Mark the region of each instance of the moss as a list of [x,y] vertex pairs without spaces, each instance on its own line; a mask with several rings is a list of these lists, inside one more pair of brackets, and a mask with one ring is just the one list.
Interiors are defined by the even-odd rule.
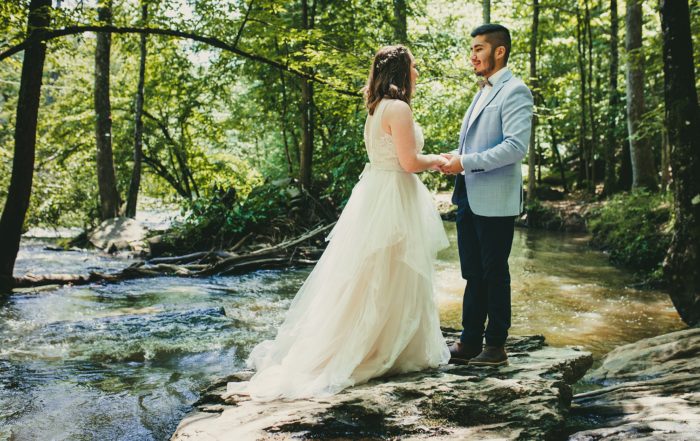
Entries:
[[564,224],[564,221],[559,212],[543,204],[537,199],[528,203],[525,208],[525,212],[527,213],[527,226],[533,228],[539,228],[547,230],[560,230]]
[[602,206],[592,211],[587,224],[592,235],[591,245],[609,252],[611,263],[631,269],[647,284],[659,286],[662,282],[661,267],[670,244],[671,236],[671,205],[668,194],[655,194],[643,190],[617,195],[609,200]]

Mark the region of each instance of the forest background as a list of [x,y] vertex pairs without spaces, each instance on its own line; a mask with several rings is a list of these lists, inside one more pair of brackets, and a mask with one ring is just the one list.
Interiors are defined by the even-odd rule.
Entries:
[[[2,211],[0,273],[11,278],[20,232],[32,226],[79,226],[88,230],[103,220],[122,215],[133,217],[145,203],[179,208],[185,220],[168,233],[168,249],[172,254],[232,246],[251,233],[265,233],[280,239],[336,218],[366,162],[362,132],[366,115],[361,94],[373,53],[384,44],[405,43],[416,56],[420,79],[412,107],[426,135],[425,152],[446,152],[455,148],[461,119],[478,88],[469,63],[470,30],[484,22],[498,22],[512,29],[513,44],[509,67],[529,85],[535,97],[534,130],[524,167],[529,217],[548,213],[544,200],[564,197],[603,204],[591,214],[589,225],[596,243],[610,250],[613,260],[639,271],[641,280],[668,287],[684,321],[697,323],[698,251],[698,160],[698,134],[697,89],[693,60],[698,60],[698,3],[627,0],[476,1],[426,0],[415,1],[123,0],[78,1],[12,0],[0,4],[0,207]],[[426,172],[422,178],[433,191],[450,190],[453,178]],[[32,125],[31,93],[38,77],[42,82]]]

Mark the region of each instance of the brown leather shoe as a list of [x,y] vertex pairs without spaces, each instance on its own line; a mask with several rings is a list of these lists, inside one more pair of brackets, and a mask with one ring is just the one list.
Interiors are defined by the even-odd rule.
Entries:
[[451,356],[449,363],[452,364],[466,364],[473,358],[478,355],[482,350],[482,346],[481,344],[473,346],[467,345],[459,341],[457,341],[449,347]]
[[477,356],[469,361],[469,366],[500,366],[508,364],[508,358],[503,346],[492,346],[486,345],[481,353]]

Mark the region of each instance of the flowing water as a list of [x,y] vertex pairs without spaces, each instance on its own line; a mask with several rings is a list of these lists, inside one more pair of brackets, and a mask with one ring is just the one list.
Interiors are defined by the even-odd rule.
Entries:
[[[167,440],[204,387],[243,367],[243,360],[255,342],[271,337],[310,268],[275,271],[261,271],[241,276],[194,279],[164,277],[129,281],[117,284],[65,287],[46,291],[17,293],[8,298],[0,298],[0,440]],[[586,237],[517,229],[510,261],[513,284],[513,334],[544,334],[551,345],[581,345],[598,357],[616,346],[683,327],[666,293],[630,289],[631,276],[610,266],[605,255],[587,248]],[[102,271],[115,271],[128,265],[131,261],[88,251],[55,252],[43,249],[47,242],[35,239],[23,241],[15,274]],[[445,224],[454,247],[441,252],[437,266],[437,296],[443,325],[460,328],[461,300],[464,284],[460,276],[453,223]]]

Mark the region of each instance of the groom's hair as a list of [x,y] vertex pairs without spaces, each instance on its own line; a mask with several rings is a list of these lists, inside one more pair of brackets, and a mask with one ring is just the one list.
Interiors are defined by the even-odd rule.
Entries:
[[511,38],[509,30],[504,26],[497,24],[485,24],[476,28],[471,32],[471,36],[475,37],[479,35],[484,35],[486,39],[491,45],[493,50],[500,46],[505,46],[505,52],[504,63],[507,64],[511,49]]

